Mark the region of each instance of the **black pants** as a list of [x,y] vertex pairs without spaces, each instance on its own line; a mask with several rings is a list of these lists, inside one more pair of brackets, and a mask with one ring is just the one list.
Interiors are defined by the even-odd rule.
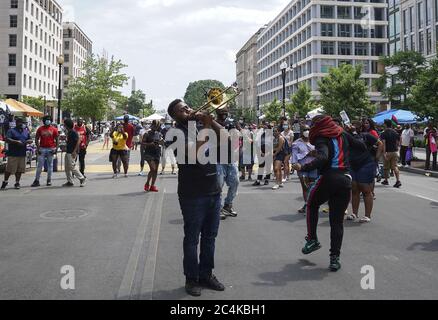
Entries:
[[410,167],[411,164],[411,161],[406,161],[406,155],[409,148],[410,147],[405,146],[401,146],[400,149],[400,157],[402,165],[405,166],[407,163]]
[[308,239],[311,240],[317,239],[317,229],[319,214],[319,209],[321,205],[328,201],[329,205],[329,214],[331,230],[331,247],[330,251],[331,255],[338,256],[340,255],[343,238],[344,228],[344,216],[351,199],[352,179],[341,172],[330,172],[320,177],[311,187],[308,193],[307,208],[307,217]]
[[425,169],[428,170],[430,170],[430,167],[431,155],[433,159],[432,164],[432,170],[437,170],[437,153],[432,153],[430,148],[428,147],[426,147],[426,165]]
[[[263,179],[263,173],[265,168],[265,162],[259,164],[259,168],[258,172],[259,172],[257,179],[258,181],[262,181]],[[266,174],[265,180],[269,180],[271,179],[271,175],[270,170],[268,167]],[[261,172],[262,174],[260,174]]]
[[79,162],[80,166],[79,168],[80,172],[84,175],[85,169],[85,157],[87,153],[86,149],[81,149],[79,153]]

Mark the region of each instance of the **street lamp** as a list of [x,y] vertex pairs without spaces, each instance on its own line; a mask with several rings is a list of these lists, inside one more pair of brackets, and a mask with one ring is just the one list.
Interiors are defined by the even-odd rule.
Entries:
[[59,72],[58,95],[58,123],[60,126],[61,122],[61,107],[62,91],[61,87],[62,83],[61,84],[62,78],[62,67],[64,63],[64,58],[62,54],[57,58],[57,62],[59,66]]
[[286,97],[286,73],[288,69],[288,64],[286,61],[282,61],[284,62],[280,65],[280,68],[282,72],[283,93],[283,116],[286,117],[286,101],[285,103]]

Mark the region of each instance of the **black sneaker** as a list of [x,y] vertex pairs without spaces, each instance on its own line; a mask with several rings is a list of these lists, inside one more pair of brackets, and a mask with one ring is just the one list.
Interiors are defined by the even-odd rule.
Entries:
[[225,286],[221,283],[219,281],[214,275],[211,275],[209,278],[205,279],[200,279],[199,284],[203,287],[216,291],[225,291]]
[[48,181],[47,182],[47,186],[52,186],[52,184],[50,180]]
[[329,267],[330,271],[335,272],[339,271],[341,269],[340,258],[339,256],[330,256],[330,265]]
[[3,190],[5,190],[9,183],[5,181],[2,183],[2,184],[0,189]]
[[20,190],[21,188],[20,183],[16,183],[14,186],[14,187],[16,190]]
[[389,185],[389,182],[386,180],[385,180],[380,184],[387,186]]
[[238,214],[237,213],[232,207],[233,206],[224,206],[224,208],[222,209],[225,215],[228,216],[233,217],[237,217]]
[[243,176],[242,176],[238,179],[242,182],[245,181],[245,177]]
[[63,183],[62,187],[74,187],[74,184],[70,182],[68,182],[64,184]]
[[260,181],[257,181],[253,183],[253,186],[261,186],[261,185]]
[[254,181],[253,180],[252,177],[249,177],[248,180],[250,182]]
[[400,188],[402,185],[400,181],[396,181],[398,182],[394,185],[394,188]]
[[310,254],[318,250],[322,247],[318,240],[309,240],[306,238],[307,241],[303,249],[302,248],[302,253],[306,255]]
[[220,213],[220,219],[222,220],[226,220],[227,219],[227,215],[225,213],[223,209],[222,209]]
[[32,187],[40,187],[40,185],[39,181],[36,180],[36,182],[35,180],[31,186]]
[[265,180],[264,184],[265,186],[269,185],[269,180]]
[[299,213],[304,214],[307,212],[307,205],[305,205],[300,209],[298,211]]
[[195,297],[200,297],[201,295],[201,287],[197,281],[193,280],[186,280],[185,289],[187,293],[188,294]]

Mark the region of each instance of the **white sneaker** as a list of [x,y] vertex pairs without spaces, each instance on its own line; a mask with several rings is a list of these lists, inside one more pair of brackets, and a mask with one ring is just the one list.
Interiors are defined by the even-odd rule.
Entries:
[[119,178],[118,177],[117,173],[116,175],[115,173],[112,178],[115,179]]
[[283,183],[285,183],[289,180],[285,178],[285,179],[282,180]]
[[145,176],[144,172],[142,171],[140,172],[139,172],[138,176]]
[[280,188],[284,188],[284,184],[283,183],[279,185]]
[[280,187],[281,186],[277,184],[273,186],[272,189],[273,190],[278,190]]

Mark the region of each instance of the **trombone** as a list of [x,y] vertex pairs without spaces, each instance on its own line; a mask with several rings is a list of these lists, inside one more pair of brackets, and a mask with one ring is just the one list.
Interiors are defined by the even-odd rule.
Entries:
[[[211,107],[213,109],[207,113],[210,114],[217,110],[222,108],[235,99],[242,93],[236,86],[233,85],[223,90],[219,88],[213,88],[208,91],[207,96],[207,102],[202,106],[194,111],[196,113],[204,110]],[[226,93],[233,88],[234,93],[232,97],[227,99]]]

